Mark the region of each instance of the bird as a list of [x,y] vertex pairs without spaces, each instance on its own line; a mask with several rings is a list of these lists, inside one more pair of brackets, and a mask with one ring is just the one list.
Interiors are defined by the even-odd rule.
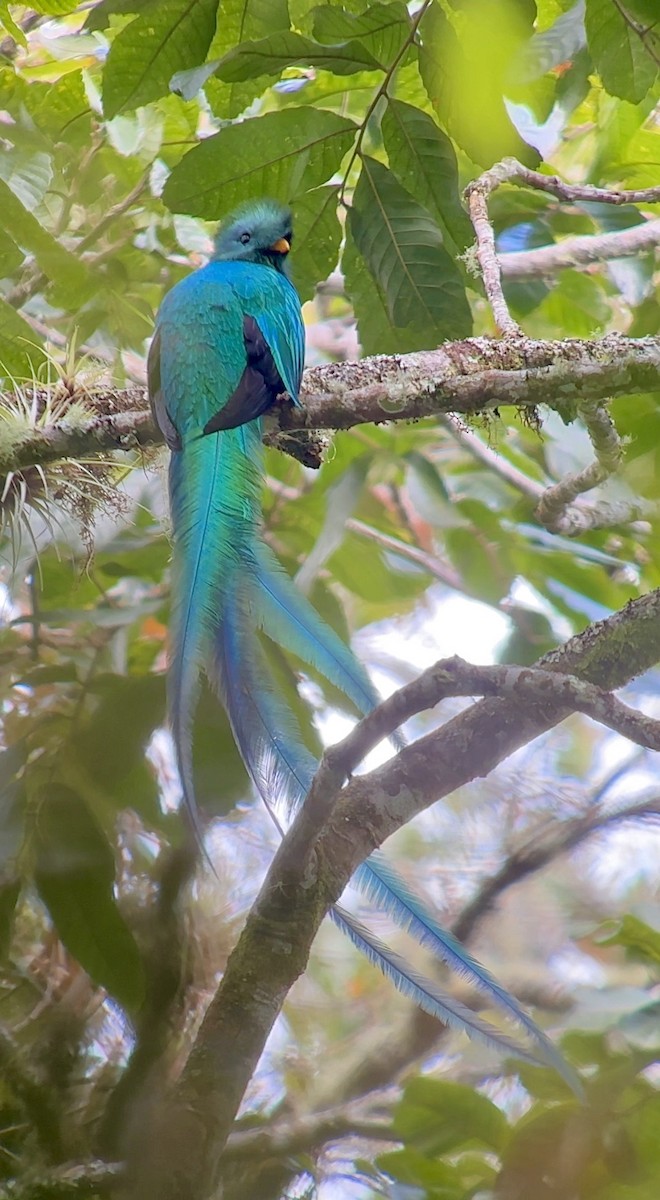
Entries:
[[[318,765],[305,743],[298,719],[282,699],[262,642],[262,635],[315,670],[365,714],[378,704],[378,696],[363,665],[294,584],[262,537],[262,492],[264,484],[262,416],[283,395],[298,407],[306,342],[300,300],[289,275],[288,258],[293,238],[291,210],[277,200],[255,198],[227,216],[219,225],[210,262],[178,282],[166,295],[159,310],[148,359],[149,394],[154,418],[170,451],[169,488],[173,541],[168,683],[168,715],[186,810],[201,844],[203,837],[195,798],[192,757],[194,712],[204,674],[226,710],[235,740],[250,777],[274,818],[283,810],[292,816],[304,801]],[[576,1092],[580,1081],[557,1049],[516,1000],[440,923],[427,905],[398,874],[382,851],[376,851],[360,866],[352,882],[424,947],[480,990],[524,1030],[533,1050],[486,1021],[413,967],[346,908],[336,904],[331,918],[360,950],[421,1007],[442,1021],[505,1051],[555,1068]]]

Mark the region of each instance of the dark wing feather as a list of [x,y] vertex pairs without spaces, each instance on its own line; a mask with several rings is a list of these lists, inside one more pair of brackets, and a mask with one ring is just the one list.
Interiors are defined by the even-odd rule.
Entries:
[[261,416],[286,389],[276,366],[270,349],[254,318],[245,315],[243,322],[243,334],[247,363],[237,387],[224,405],[204,426],[204,435],[237,427]]

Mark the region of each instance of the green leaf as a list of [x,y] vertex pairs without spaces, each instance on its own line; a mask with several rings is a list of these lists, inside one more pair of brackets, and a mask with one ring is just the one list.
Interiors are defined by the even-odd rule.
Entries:
[[258,41],[241,43],[221,59],[211,61],[189,71],[178,72],[171,80],[171,88],[187,100],[193,99],[201,87],[213,76],[227,83],[243,82],[249,79],[277,78],[286,67],[298,64],[318,70],[326,70],[341,76],[379,69],[379,63],[360,42],[347,42],[331,46],[325,46],[290,30],[282,30]]
[[417,1189],[423,1188],[426,1195],[436,1197],[440,1200],[464,1200],[465,1190],[460,1175],[456,1167],[430,1158],[414,1149],[408,1148],[404,1150],[392,1151],[379,1155],[376,1162],[380,1170],[399,1182],[415,1189],[414,1200],[423,1200]]
[[343,8],[324,5],[315,9],[312,14],[314,35],[317,40],[328,44],[357,39],[383,68],[387,68],[397,56],[410,34],[411,23],[406,5],[399,0],[392,3],[374,3],[363,13],[356,15]]
[[440,471],[434,462],[414,449],[405,456],[406,469],[406,493],[409,497],[415,513],[423,520],[436,527],[445,529],[468,525],[468,521],[453,502],[446,488]]
[[105,30],[109,25],[111,17],[116,14],[121,15],[127,14],[132,15],[156,6],[160,0],[100,0],[90,11],[84,26],[85,31]]
[[323,184],[337,168],[355,136],[356,127],[353,122],[325,110],[300,107],[267,114],[237,125],[228,126],[202,142],[184,157],[169,177],[163,193],[163,202],[173,211],[216,219],[240,201],[265,194],[288,201],[297,194]]
[[25,744],[21,741],[11,746],[0,754],[0,877],[5,878],[14,876],[14,864],[19,852],[23,838],[26,798],[26,787],[23,773],[27,756]]
[[23,30],[16,22],[13,18],[9,8],[8,0],[0,0],[0,28],[19,45],[23,47],[27,47],[27,39]]
[[24,685],[32,688],[55,682],[79,682],[79,676],[74,662],[63,661],[49,666],[43,666],[37,665],[29,669],[16,681],[17,685]]
[[62,141],[73,143],[78,147],[82,141],[90,138],[92,116],[85,92],[83,80],[80,74],[69,74],[49,86],[44,86],[38,89],[33,85],[29,88],[26,97],[26,104],[34,121],[41,131],[54,143]]
[[81,574],[76,571],[70,559],[52,552],[43,555],[40,565],[39,577],[41,586],[40,591],[40,609],[47,622],[50,616],[50,610],[56,610],[68,603],[77,604],[81,608],[88,608],[91,617],[94,604],[98,602],[98,588],[86,572]]
[[13,929],[13,920],[16,907],[22,886],[21,878],[15,877],[0,883],[0,960],[5,960],[10,947]]
[[591,338],[602,330],[610,317],[611,311],[604,292],[602,281],[597,277],[569,269],[557,273],[555,284],[538,306],[527,322],[530,334],[534,337],[534,331],[543,329],[546,335],[554,330],[557,337],[568,336]]
[[[80,302],[81,293],[87,291],[88,275],[86,267],[78,258],[63,247],[57,241],[24,206],[5,181],[0,178],[0,221],[10,232],[13,239],[24,249],[33,253],[40,268],[51,280],[55,280],[60,286],[64,285],[73,301],[76,293]],[[30,337],[33,342],[36,336],[30,329]]]
[[461,252],[474,240],[472,226],[460,200],[456,156],[451,142],[428,114],[413,106],[389,97],[381,128],[390,167],[406,190],[436,217],[441,228]]
[[[498,539],[497,530],[490,529],[493,522],[488,520],[490,513],[486,506],[475,501],[465,501],[459,505],[459,510],[466,519],[472,516],[479,533],[483,533],[484,524],[492,537],[492,542],[484,536],[475,536],[475,528],[449,528],[445,534],[446,549],[451,561],[459,572],[463,581],[473,594],[484,602],[499,605],[508,595],[516,574],[510,560],[510,551],[501,532]],[[478,520],[481,513],[485,521]]]
[[472,328],[471,314],[459,271],[443,246],[440,232],[426,210],[420,206],[381,163],[365,156],[350,212],[350,227],[357,247],[384,296],[391,321],[396,329],[419,325],[431,333],[428,349],[445,339],[468,336]]
[[350,464],[335,483],[328,488],[326,494],[327,505],[325,518],[314,546],[307,555],[296,576],[296,583],[300,590],[308,594],[321,568],[343,541],[346,521],[352,514],[362,493],[370,461],[365,455]]
[[249,796],[250,784],[245,767],[236,746],[226,714],[211,689],[203,682],[199,704],[195,711],[193,753],[195,796],[201,813],[206,816],[218,817],[226,815],[235,808],[237,803]]
[[61,940],[96,984],[102,986],[127,1009],[134,1012],[142,1001],[144,989],[143,966],[137,946],[118,909],[114,894],[115,866],[113,853],[107,840],[81,797],[74,791],[60,784],[54,784],[43,791],[35,820],[35,882],[40,896],[48,910]]
[[[318,0],[289,0],[289,5],[292,26],[307,31],[311,31],[317,12]],[[369,7],[369,0],[326,0],[323,8],[331,8],[338,7],[353,13],[360,13]]]
[[637,19],[643,25],[648,25],[655,33],[658,17],[658,8],[656,0],[627,0],[625,8],[629,15]]
[[[499,1183],[506,1186],[505,1195],[529,1198],[539,1195],[538,1182],[542,1179],[546,1197],[557,1197],[562,1194],[565,1171],[563,1156],[558,1153],[558,1147],[566,1145],[568,1138],[575,1139],[574,1143],[592,1149],[588,1160],[588,1170],[595,1173],[599,1179],[605,1175],[600,1158],[598,1140],[593,1137],[594,1130],[590,1126],[594,1120],[587,1108],[577,1111],[574,1104],[555,1104],[549,1108],[537,1105],[517,1123],[506,1151]],[[610,1193],[606,1186],[600,1194],[604,1197]]]
[[[359,339],[363,353],[369,355],[381,353],[404,353],[427,348],[434,343],[434,331],[426,326],[412,324],[402,328],[395,326],[391,317],[384,289],[372,276],[365,260],[356,247],[349,223],[346,232],[345,246],[342,256],[342,266],[347,294],[351,301],[357,323]],[[384,407],[382,419],[387,419],[387,414],[393,409]]]
[[334,579],[366,603],[366,619],[375,619],[408,611],[412,600],[417,599],[427,588],[430,582],[428,573],[408,559],[367,540],[351,532],[346,532],[340,547],[331,556],[328,565]]
[[327,278],[338,264],[342,230],[337,213],[337,186],[330,185],[318,188],[299,196],[293,204],[295,239],[291,264],[292,278],[303,302],[313,297],[317,284]]
[[496,6],[489,0],[474,0],[461,13],[460,38],[438,4],[432,3],[421,21],[422,47],[420,51],[420,72],[430,100],[442,124],[476,164],[487,167],[507,156],[514,156],[530,167],[539,163],[539,154],[523,141],[509,118],[504,99],[508,72],[530,32],[512,0],[499,0]]
[[[236,47],[248,41],[257,41],[281,30],[289,30],[290,24],[287,0],[223,0],[221,8],[222,18],[218,22],[215,36],[209,49],[208,58],[214,60],[222,58]],[[214,113],[223,118],[232,118],[243,112],[262,89],[261,81],[252,80],[230,84],[216,78],[211,78],[206,85],[206,94]]]
[[478,1141],[496,1151],[501,1150],[508,1135],[508,1125],[503,1112],[487,1098],[468,1086],[424,1077],[419,1077],[411,1081],[395,1111],[393,1125],[395,1132],[407,1144],[434,1155],[444,1154],[468,1142]]
[[524,1062],[516,1062],[516,1071],[522,1084],[532,1097],[549,1102],[560,1101],[565,1102],[570,1093],[567,1085],[563,1078],[554,1070]]
[[41,14],[53,16],[61,16],[75,11],[78,6],[74,0],[35,0],[35,3],[30,5],[33,10]]
[[44,363],[46,356],[42,349],[42,339],[9,303],[0,297],[0,377],[19,380],[28,379]]
[[226,82],[239,82],[250,78],[279,75],[285,67],[297,64],[328,70],[340,76],[378,68],[378,61],[358,42],[347,42],[333,46],[325,46],[292,31],[279,31],[257,42],[247,42],[238,46],[217,64],[215,73]]
[[597,939],[599,945],[607,946],[616,945],[623,946],[631,960],[645,963],[654,967],[660,966],[660,932],[632,914],[625,914],[622,918],[606,923]]
[[607,91],[634,104],[642,100],[653,85],[658,75],[658,67],[638,33],[625,18],[621,8],[611,0],[586,0],[585,22],[589,49],[596,68]]
[[29,144],[21,145],[21,133],[15,133],[17,145],[10,149],[6,149],[0,157],[0,176],[18,199],[31,212],[42,202],[52,180],[52,158],[50,154]]
[[123,111],[132,110],[166,94],[172,77],[176,72],[191,68],[204,60],[214,35],[217,13],[217,0],[159,0],[158,4],[150,7],[121,31],[114,40],[106,62],[103,79],[103,105],[106,118],[111,118]]
[[157,811],[157,792],[155,780],[144,756],[146,745],[153,731],[163,718],[165,709],[165,680],[163,675],[151,674],[138,677],[111,675],[96,679],[95,687],[102,695],[94,714],[77,732],[73,747],[66,748],[65,753],[73,752],[89,778],[99,790],[111,796],[116,811],[127,806],[133,807],[151,822]]
[[617,1029],[624,1033],[626,1039],[630,1044],[639,1049],[660,1047],[660,1001],[654,1001],[620,1017],[616,1024]]

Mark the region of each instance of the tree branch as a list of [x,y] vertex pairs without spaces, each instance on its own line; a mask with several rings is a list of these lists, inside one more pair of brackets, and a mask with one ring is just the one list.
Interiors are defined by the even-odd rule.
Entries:
[[651,506],[640,500],[620,501],[615,505],[601,501],[592,506],[579,507],[573,504],[577,497],[599,485],[612,476],[620,466],[623,458],[623,445],[610,416],[602,404],[594,401],[580,401],[577,406],[577,411],[587,431],[594,450],[595,458],[586,468],[574,474],[568,474],[556,484],[545,489],[534,515],[548,530],[568,536],[575,536],[589,529],[608,527],[616,523],[629,521],[647,515]]
[[494,229],[488,214],[488,199],[504,182],[544,191],[565,202],[597,202],[616,205],[660,202],[660,188],[614,191],[587,185],[568,184],[556,176],[546,175],[523,166],[517,159],[509,157],[496,164],[468,185],[464,192],[475,233],[477,254],[487,296],[498,331],[506,339],[517,339],[523,336],[520,327],[510,315],[502,286],[502,264],[496,252]]
[[438,662],[409,684],[401,688],[360,721],[345,738],[325,751],[300,816],[287,838],[288,854],[292,862],[306,853],[321,831],[339,790],[371,750],[414,715],[434,707],[443,699],[460,696],[493,696],[506,697],[521,705],[542,706],[549,704],[559,709],[582,713],[645,748],[660,751],[660,722],[628,707],[611,693],[575,676],[548,669],[505,665],[475,666],[456,656]]
[[123,1165],[119,1163],[110,1163],[99,1160],[87,1163],[69,1163],[40,1177],[36,1173],[28,1179],[6,1182],[0,1186],[0,1200],[95,1200],[99,1196],[108,1194],[121,1177]]
[[478,179],[469,185],[466,191],[479,190],[489,195],[504,183],[509,182],[518,186],[527,186],[554,196],[558,199],[568,203],[601,203],[617,206],[660,203],[660,186],[640,189],[608,189],[589,184],[584,185],[568,183],[555,175],[548,175],[526,167],[513,157],[507,157],[482,174]]
[[226,1148],[225,1157],[227,1162],[245,1162],[254,1165],[255,1160],[268,1156],[284,1158],[295,1154],[310,1153],[320,1146],[332,1140],[354,1136],[387,1141],[395,1140],[391,1119],[382,1119],[382,1103],[378,1106],[381,1113],[380,1121],[375,1115],[367,1097],[349,1105],[343,1104],[333,1108],[263,1125],[255,1129],[237,1130],[231,1135]]
[[519,338],[524,336],[520,325],[511,317],[503,291],[501,269],[496,250],[494,229],[489,217],[487,199],[489,193],[487,187],[479,187],[478,180],[465,191],[470,218],[476,235],[476,252],[487,296],[498,332],[505,338]]
[[[350,363],[335,363],[306,370],[302,392],[303,408],[286,404],[267,418],[265,441],[298,457],[309,453],[309,444],[296,451],[294,434],[325,429],[348,429],[358,424],[409,420],[449,413],[469,415],[507,405],[522,407],[604,401],[613,397],[657,390],[660,367],[660,338],[629,339],[613,333],[597,341],[567,339],[560,342],[538,341],[522,337],[506,341],[476,338],[447,344],[436,350],[399,356],[377,356]],[[68,457],[78,457],[153,445],[163,440],[147,409],[145,391],[136,387],[121,389],[89,389],[84,395],[93,414],[89,420],[29,426],[7,421],[0,430],[0,473]]]
[[498,257],[502,274],[505,279],[522,281],[527,279],[552,276],[565,269],[580,269],[600,262],[634,256],[656,247],[660,244],[660,218],[648,220],[622,230],[600,234],[578,235],[565,238],[557,243],[522,251],[501,253]]
[[[193,1200],[209,1196],[218,1181],[220,1156],[240,1102],[286,994],[304,968],[317,928],[361,861],[399,827],[436,800],[491,769],[506,756],[566,717],[573,708],[565,696],[549,698],[543,693],[538,697],[485,699],[400,752],[397,757],[366,776],[355,778],[342,790],[329,818],[302,854],[290,855],[299,825],[307,820],[304,808],[277,853],[216,994],[207,1011],[189,1061],[174,1092],[154,1114],[142,1140],[140,1160],[131,1164],[131,1197],[159,1196],[159,1200]],[[660,590],[628,604],[620,613],[594,625],[539,661],[538,668],[571,675],[609,691],[621,686],[660,660]],[[197,1148],[195,1157],[183,1152],[192,1137]]]

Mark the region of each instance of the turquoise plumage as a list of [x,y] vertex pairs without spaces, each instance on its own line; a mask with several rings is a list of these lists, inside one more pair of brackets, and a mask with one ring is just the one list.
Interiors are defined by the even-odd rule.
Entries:
[[[205,673],[227,711],[235,739],[253,781],[273,815],[283,804],[291,813],[303,802],[316,768],[295,718],[278,694],[259,635],[260,631],[337,686],[365,714],[378,700],[367,674],[347,646],[323,621],[293,584],[261,537],[262,414],[284,390],[297,405],[304,358],[304,329],[298,296],[286,273],[286,257],[292,240],[290,211],[271,201],[261,201],[234,213],[219,229],[213,261],[172,288],[161,306],[149,359],[149,388],[154,414],[171,451],[169,483],[174,540],[168,707],[185,804],[200,838],[192,769],[192,725],[201,676]],[[444,930],[379,851],[360,867],[353,882],[416,939],[482,991],[528,1033],[536,1053],[525,1050],[418,973],[339,905],[332,918],[364,953],[422,1007],[440,1019],[516,1054],[553,1065],[577,1091],[580,1085],[555,1048],[514,999]]]

